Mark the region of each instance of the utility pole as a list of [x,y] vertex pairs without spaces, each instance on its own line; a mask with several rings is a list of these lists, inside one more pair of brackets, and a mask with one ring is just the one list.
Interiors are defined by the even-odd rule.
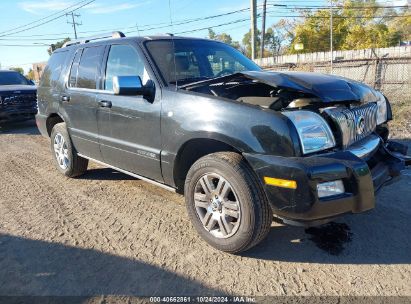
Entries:
[[266,10],[267,0],[264,0],[263,5],[262,23],[262,28],[261,45],[261,51],[260,58],[262,59],[264,56],[264,48],[265,32],[266,14]]
[[330,53],[331,57],[330,64],[330,73],[333,74],[333,0],[330,0]]
[[256,59],[256,50],[257,42],[256,44],[257,32],[257,17],[256,8],[257,10],[256,0],[250,0],[251,21],[251,58],[252,60]]
[[69,12],[71,13],[66,13],[66,16],[70,16],[71,14],[71,17],[72,21],[67,21],[67,23],[72,25],[74,30],[75,39],[79,38],[77,36],[77,31],[76,26],[82,25],[82,23],[79,23],[75,21],[75,17],[80,17],[80,14],[76,14],[73,12]]

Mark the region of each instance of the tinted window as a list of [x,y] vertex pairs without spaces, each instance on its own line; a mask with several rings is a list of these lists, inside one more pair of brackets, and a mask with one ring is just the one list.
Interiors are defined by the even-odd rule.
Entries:
[[155,40],[146,42],[146,46],[166,82],[174,85],[178,80],[178,84],[183,84],[205,79],[217,77],[242,71],[258,71],[262,69],[252,61],[235,49],[225,44],[213,41],[201,40],[183,40],[175,39],[174,42],[171,40]]
[[62,68],[66,59],[67,51],[63,52],[61,52],[53,53],[48,62],[47,66],[44,71],[40,84],[42,86],[47,86],[52,87],[56,86],[61,74]]
[[77,78],[79,62],[81,57],[82,51],[82,49],[78,49],[75,55],[72,65],[69,78],[69,87],[76,87],[77,85]]
[[132,47],[128,45],[112,45],[110,49],[109,55],[107,61],[105,83],[105,90],[112,90],[114,76],[139,76],[142,80],[143,84],[145,84],[149,78],[143,62],[140,57],[136,50]]
[[17,72],[13,71],[7,71],[3,72],[0,72],[0,85],[31,85],[31,84],[24,76]]
[[104,47],[91,47],[89,48],[84,48],[80,58],[80,62],[78,63],[79,52],[77,53],[73,62],[71,73],[70,72],[69,86],[74,87],[92,89],[97,89],[97,77],[99,73],[99,69]]

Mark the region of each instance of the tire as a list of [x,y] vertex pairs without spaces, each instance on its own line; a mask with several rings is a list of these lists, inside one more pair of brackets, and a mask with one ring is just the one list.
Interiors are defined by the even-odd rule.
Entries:
[[[57,123],[53,128],[51,134],[51,150],[54,160],[54,162],[58,170],[63,174],[68,177],[75,177],[84,174],[87,169],[88,165],[88,160],[79,156],[78,156],[77,152],[72,144],[70,137],[67,131],[66,124],[64,123]],[[61,158],[63,153],[64,160]],[[55,143],[56,145],[57,150],[55,150]],[[60,158],[59,159],[57,154],[59,154]]]
[[194,163],[187,175],[185,183],[185,197],[188,214],[196,230],[205,241],[216,249],[230,253],[237,253],[247,250],[261,242],[267,235],[270,229],[273,217],[272,212],[262,188],[256,176],[253,171],[240,154],[232,152],[220,152],[204,156]]

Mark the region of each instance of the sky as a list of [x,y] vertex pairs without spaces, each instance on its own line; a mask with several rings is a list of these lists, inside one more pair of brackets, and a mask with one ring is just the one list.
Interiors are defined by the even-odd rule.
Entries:
[[[162,33],[181,33],[182,36],[207,37],[207,28],[212,26],[216,33],[226,32],[232,36],[234,40],[241,41],[243,36],[250,27],[250,12],[246,11],[229,14],[231,12],[249,8],[250,0],[118,0],[96,0],[74,12],[81,15],[75,20],[82,24],[77,27],[79,37],[85,37],[120,29],[128,36],[146,35]],[[59,41],[67,37],[74,38],[73,26],[67,23],[71,18],[64,16],[41,26],[26,30],[40,23],[35,21],[55,14],[42,22],[58,17],[71,9],[66,9],[79,3],[86,4],[88,0],[0,0],[0,64],[2,69],[16,66],[23,67],[27,73],[32,63],[46,61],[49,57],[47,50],[49,44]],[[276,16],[293,15],[289,10],[279,6],[272,6],[272,4],[303,5],[326,5],[326,0],[294,0],[282,1],[270,0],[268,5],[267,26],[272,25],[281,18]],[[219,14],[227,14],[220,17],[192,22],[185,21]],[[261,22],[259,18],[257,27],[261,28]],[[258,0],[257,4],[262,4],[262,0]],[[174,26],[169,26],[171,19]],[[391,4],[399,3],[387,2]],[[197,31],[187,33],[192,30]]]

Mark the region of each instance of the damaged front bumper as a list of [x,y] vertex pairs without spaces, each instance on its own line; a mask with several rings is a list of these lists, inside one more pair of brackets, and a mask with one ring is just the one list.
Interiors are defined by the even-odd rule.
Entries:
[[[325,222],[330,219],[346,213],[359,213],[375,208],[375,192],[385,184],[393,182],[404,168],[411,164],[411,158],[406,156],[407,147],[401,144],[393,142],[385,142],[378,136],[373,134],[344,151],[322,154],[306,157],[281,157],[265,155],[248,154],[244,155],[259,177],[263,184],[265,192],[275,215],[287,223],[294,224],[308,225]],[[325,197],[319,197],[317,185],[331,181],[342,181],[344,188],[343,193]],[[272,177],[296,182],[295,189],[286,188],[268,185],[264,182],[265,177]]]

